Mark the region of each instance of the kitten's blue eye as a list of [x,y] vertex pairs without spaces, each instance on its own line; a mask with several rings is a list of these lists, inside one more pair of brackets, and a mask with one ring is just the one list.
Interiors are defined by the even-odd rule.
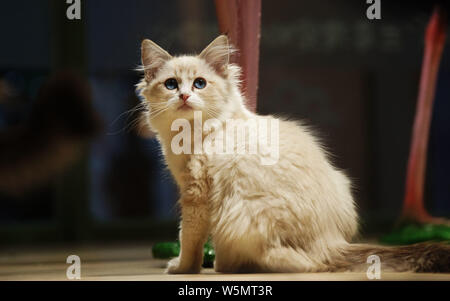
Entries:
[[202,78],[197,78],[195,79],[193,84],[195,88],[200,89],[201,89],[205,88],[206,84],[206,80]]
[[178,83],[176,79],[172,78],[168,79],[167,79],[164,84],[166,88],[170,90],[174,90],[174,89],[178,88]]

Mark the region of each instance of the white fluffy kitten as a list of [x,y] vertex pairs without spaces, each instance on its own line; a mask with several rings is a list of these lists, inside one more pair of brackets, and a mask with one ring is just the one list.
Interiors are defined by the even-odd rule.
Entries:
[[[203,245],[210,234],[216,253],[215,270],[221,272],[307,272],[349,270],[367,270],[367,256],[374,254],[380,256],[383,270],[449,271],[449,247],[438,244],[424,244],[394,248],[349,243],[357,232],[357,215],[348,178],[331,164],[323,148],[307,128],[296,122],[260,116],[247,110],[239,85],[240,68],[228,62],[232,51],[226,36],[219,36],[197,56],[181,56],[173,57],[150,40],[144,40],[142,44],[142,60],[145,77],[138,85],[139,92],[146,98],[149,110],[146,117],[152,130],[156,132],[160,141],[166,162],[180,189],[181,223],[180,235],[181,255],[168,263],[168,273],[198,273],[202,267]],[[194,111],[202,112],[203,121],[213,118],[222,126],[214,131],[226,131],[228,119],[253,120],[269,119],[279,121],[279,157],[276,163],[271,165],[261,164],[261,153],[225,154],[175,154],[172,149],[172,140],[179,133],[172,130],[172,123],[177,119],[184,119],[191,123],[191,131],[194,131]],[[252,132],[245,135],[248,148]],[[205,139],[207,133],[202,134],[201,139]]]

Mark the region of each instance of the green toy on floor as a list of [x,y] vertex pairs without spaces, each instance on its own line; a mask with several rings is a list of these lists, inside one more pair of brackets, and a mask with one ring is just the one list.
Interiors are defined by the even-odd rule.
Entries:
[[396,245],[404,245],[411,244],[428,241],[446,241],[450,243],[450,226],[437,224],[425,224],[413,223],[409,222],[411,223],[406,223],[400,226],[395,229],[390,233],[381,237],[380,242],[385,244]]
[[[152,248],[152,253],[154,258],[161,259],[168,259],[179,256],[180,250],[180,245],[179,241],[175,242],[163,242],[155,244]],[[207,268],[212,267],[214,263],[215,253],[212,244],[208,241],[204,246],[204,256],[203,267]]]

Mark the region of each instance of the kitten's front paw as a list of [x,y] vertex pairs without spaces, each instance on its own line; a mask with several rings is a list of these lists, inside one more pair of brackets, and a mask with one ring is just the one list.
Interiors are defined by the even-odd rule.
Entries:
[[177,274],[177,272],[179,269],[179,263],[180,261],[178,257],[177,257],[170,260],[167,265],[166,273],[171,274]]
[[201,267],[201,266],[196,267],[194,266],[183,266],[180,262],[179,256],[169,261],[167,266],[166,273],[171,274],[193,274],[200,273]]

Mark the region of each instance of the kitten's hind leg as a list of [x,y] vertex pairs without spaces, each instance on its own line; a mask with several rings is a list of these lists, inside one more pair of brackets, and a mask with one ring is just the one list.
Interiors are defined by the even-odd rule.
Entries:
[[258,261],[259,265],[262,270],[266,272],[279,273],[291,273],[314,272],[326,271],[326,266],[322,263],[316,261],[306,254],[306,252],[288,247],[278,247],[276,248],[272,248],[266,251],[262,257]]
[[276,248],[271,248],[265,251],[262,255],[255,253],[253,258],[243,257],[238,254],[225,256],[221,257],[220,254],[216,254],[216,259],[214,266],[216,272],[225,273],[290,273],[313,272],[326,271],[327,267],[323,264],[315,261],[308,256],[305,252],[286,247],[280,247]]

